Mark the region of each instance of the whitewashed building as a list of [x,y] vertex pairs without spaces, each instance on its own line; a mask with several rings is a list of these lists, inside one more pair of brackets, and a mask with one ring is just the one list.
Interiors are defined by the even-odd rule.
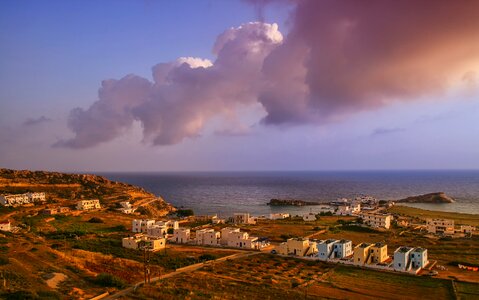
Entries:
[[156,224],[146,228],[146,232],[148,236],[157,237],[165,237],[167,234],[167,227],[164,225],[156,225]]
[[332,255],[333,258],[341,259],[352,255],[353,253],[352,241],[350,240],[346,240],[342,239],[342,240],[337,241],[334,243]]
[[326,260],[332,258],[333,254],[334,244],[338,242],[337,240],[331,239],[330,239],[318,242],[316,246],[318,251],[317,255],[320,260]]
[[412,268],[415,269],[419,269],[423,268],[429,263],[428,258],[428,254],[427,249],[421,248],[417,247],[419,248],[412,249],[414,250],[410,253],[410,257]]
[[186,228],[176,228],[178,229],[174,229],[173,236],[171,240],[176,243],[184,244],[189,242],[190,240],[190,229]]
[[396,249],[394,253],[393,268],[397,271],[409,271],[411,268],[411,264],[410,255],[414,248],[408,247],[403,246]]
[[118,210],[125,214],[132,214],[135,210],[132,205],[131,205],[129,201],[122,201],[124,202],[120,202],[121,208],[119,209]]
[[166,248],[166,239],[164,238],[153,237],[147,236],[143,234],[136,234],[130,237],[126,237],[122,239],[122,245],[124,248],[135,249],[140,249],[143,247],[150,251],[155,251]]
[[251,217],[249,213],[234,213],[233,218],[233,223],[236,224],[249,224],[253,225],[256,224],[256,218],[252,217]]
[[290,214],[286,213],[272,213],[269,215],[269,219],[272,220],[284,219],[290,217]]
[[371,227],[378,228],[382,228],[389,229],[391,223],[392,217],[390,214],[370,213],[362,213],[358,216],[363,220],[363,223]]
[[132,220],[132,232],[139,233],[146,233],[148,228],[149,228],[155,225],[155,220],[151,219],[136,219]]
[[7,231],[7,232],[11,231],[11,225],[10,221],[6,220],[8,221],[0,222],[0,231]]
[[76,205],[77,210],[87,210],[100,209],[101,207],[100,203],[98,199],[93,199],[91,200],[81,200],[77,202],[77,207]]
[[460,225],[460,226],[456,231],[460,232],[461,233],[469,234],[473,233],[476,229],[476,227],[468,225]]
[[436,219],[428,218],[426,221],[426,228],[429,233],[436,234],[448,235],[452,235],[455,233],[454,226],[454,220],[446,219]]
[[220,232],[218,232],[213,229],[202,229],[196,231],[196,236],[195,240],[197,245],[199,245],[218,246],[220,243]]
[[315,255],[318,251],[317,247],[317,243],[308,239],[298,238],[291,238],[281,244],[275,248],[278,254],[284,255],[305,256],[311,256]]
[[0,195],[0,203],[4,206],[18,206],[28,204],[41,203],[46,201],[46,198],[45,193],[41,192],[35,192],[35,193],[13,194],[4,195]]
[[313,213],[307,213],[309,214],[304,214],[303,216],[303,220],[307,222],[309,222],[316,221],[317,219],[315,214]]

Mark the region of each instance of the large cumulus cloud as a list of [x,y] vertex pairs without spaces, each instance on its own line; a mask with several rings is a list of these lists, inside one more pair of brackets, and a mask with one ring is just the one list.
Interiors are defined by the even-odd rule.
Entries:
[[[276,25],[257,22],[226,30],[217,39],[213,47],[214,61],[189,57],[153,66],[153,82],[137,76],[129,75],[119,80],[104,80],[99,93],[99,100],[86,110],[78,108],[71,111],[69,126],[75,135],[72,139],[60,141],[57,145],[78,148],[92,146],[119,136],[136,121],[142,122],[145,142],[157,145],[174,144],[199,135],[207,122],[218,115],[234,115],[237,106],[259,104],[265,109],[263,124],[278,125],[330,122],[359,111],[377,108],[394,101],[411,101],[464,85],[469,89],[476,87],[471,82],[479,68],[479,1],[459,0],[410,1],[380,0],[357,1],[351,0],[289,1],[296,4],[291,19],[290,31],[284,40]],[[260,6],[274,1],[250,1]]]

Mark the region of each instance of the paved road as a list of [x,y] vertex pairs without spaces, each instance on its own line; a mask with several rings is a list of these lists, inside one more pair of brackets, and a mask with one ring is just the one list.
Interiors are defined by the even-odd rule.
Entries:
[[[150,278],[152,283],[157,281],[175,276],[182,273],[191,272],[199,269],[204,266],[213,264],[230,259],[236,259],[254,255],[261,253],[262,252],[253,252],[247,251],[249,252],[238,253],[231,255],[219,258],[218,259],[202,263],[199,263],[178,269],[175,271],[158,277]],[[104,298],[108,300],[113,299],[118,299],[121,297],[125,296],[140,286],[145,282],[141,281],[128,288],[122,290],[117,293]]]

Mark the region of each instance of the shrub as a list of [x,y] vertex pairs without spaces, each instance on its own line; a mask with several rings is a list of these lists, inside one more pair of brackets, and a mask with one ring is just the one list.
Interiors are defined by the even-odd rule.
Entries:
[[52,300],[58,300],[62,299],[61,295],[57,292],[53,291],[39,291],[37,292],[39,299]]
[[96,284],[106,287],[113,287],[122,288],[126,286],[125,282],[121,279],[111,274],[105,273],[101,273],[96,276],[96,277],[94,281]]
[[168,228],[167,231],[168,234],[173,234],[174,233],[174,229],[172,228]]
[[11,300],[32,300],[37,299],[36,295],[32,292],[30,291],[22,290],[20,291],[13,292],[2,294],[1,296],[2,299]]
[[101,218],[95,217],[93,217],[89,220],[87,221],[90,223],[104,223],[104,222]]
[[191,209],[180,209],[176,211],[177,216],[180,217],[185,217],[192,216],[194,215],[194,211]]
[[199,260],[202,261],[207,261],[216,259],[216,256],[215,256],[211,254],[204,254],[200,256],[199,255]]
[[8,257],[6,257],[0,256],[0,265],[5,265],[9,264],[9,260]]

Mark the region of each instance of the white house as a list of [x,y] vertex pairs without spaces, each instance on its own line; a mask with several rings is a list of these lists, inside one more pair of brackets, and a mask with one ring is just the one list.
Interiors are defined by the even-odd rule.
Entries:
[[291,238],[282,243],[274,249],[280,254],[283,255],[308,256],[313,256],[318,252],[317,247],[317,243],[308,239],[298,238]]
[[411,252],[415,249],[408,247],[403,246],[396,249],[394,253],[393,268],[397,271],[409,271],[411,268],[411,263],[410,256]]
[[133,220],[132,221],[132,232],[141,233],[141,232],[146,233],[148,228],[149,228],[155,225],[155,220],[151,219],[135,219]]
[[133,213],[135,210],[132,206],[129,201],[122,201],[124,202],[120,202],[120,204],[122,207],[118,210],[122,212],[122,213],[129,214]]
[[226,246],[228,245],[229,237],[230,239],[230,234],[232,234],[236,232],[240,232],[240,228],[226,227],[220,230],[221,233],[220,244]]
[[93,199],[91,200],[81,200],[77,202],[77,207],[76,205],[77,210],[87,210],[100,209],[101,207],[100,203],[98,199]]
[[10,221],[6,220],[8,221],[0,222],[0,231],[9,231],[7,232],[11,231],[11,225]]
[[136,235],[130,237],[126,237],[122,239],[122,245],[124,248],[135,249],[140,249],[144,247],[150,251],[154,251],[162,249],[166,247],[166,239],[162,238],[150,237],[143,234],[134,234]]
[[333,251],[335,242],[336,243],[340,241],[338,241],[333,239],[329,239],[327,240],[321,241],[316,244],[317,250],[317,255],[320,260],[326,260],[333,257]]
[[340,259],[343,258],[347,257],[353,254],[352,240],[347,240],[341,239],[343,240],[336,241],[334,244],[333,248],[332,257]]
[[429,233],[446,235],[452,235],[455,233],[454,226],[454,220],[446,219],[434,219],[428,218],[426,221],[426,226],[427,230]]
[[415,269],[419,269],[423,268],[429,263],[427,249],[421,248],[417,247],[419,248],[412,249],[414,250],[410,253],[410,257],[412,268]]
[[213,229],[202,229],[196,231],[196,244],[201,245],[218,246],[219,244],[220,236],[220,232],[218,232]]
[[458,229],[457,231],[463,233],[471,233],[475,231],[476,229],[476,227],[468,225],[461,225]]
[[290,217],[290,214],[286,213],[272,213],[269,215],[269,219],[273,220],[284,219]]
[[311,213],[305,214],[303,216],[303,220],[307,222],[316,221],[317,219],[316,220],[316,215],[310,212]]
[[233,218],[233,223],[236,224],[252,224],[252,225],[256,224],[256,220],[253,216],[252,218],[249,213],[234,213]]
[[176,228],[178,229],[174,229],[173,236],[171,240],[174,242],[184,244],[184,243],[188,243],[190,240],[190,229],[186,228]]
[[0,195],[0,203],[4,206],[15,206],[29,204],[39,202],[45,202],[46,198],[45,193],[41,192],[36,192],[34,193],[14,194],[4,195]]
[[156,225],[156,224],[146,228],[146,232],[148,236],[157,237],[165,237],[167,234],[167,227],[164,225]]
[[362,213],[358,216],[363,220],[363,223],[371,227],[389,229],[392,218],[393,217],[389,214],[371,213]]

